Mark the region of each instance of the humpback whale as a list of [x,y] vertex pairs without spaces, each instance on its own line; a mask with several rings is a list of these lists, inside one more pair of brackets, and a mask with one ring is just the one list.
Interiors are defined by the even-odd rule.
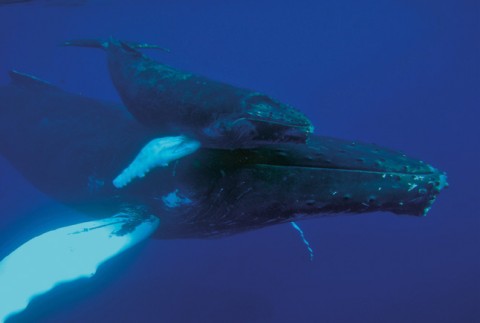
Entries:
[[75,46],[101,48],[106,51],[111,78],[124,103],[135,118],[144,124],[166,132],[180,133],[198,139],[204,146],[218,148],[246,148],[266,142],[305,142],[313,129],[311,122],[303,113],[262,93],[237,87],[187,72],[181,71],[152,59],[139,52],[137,48],[159,48],[158,46],[111,39],[107,41],[87,40],[74,40],[65,42],[64,46]]
[[[424,162],[376,145],[313,135],[307,144],[280,143],[245,149],[200,148],[197,153],[181,159],[167,167],[152,170],[150,176],[119,191],[109,182],[135,154],[139,147],[159,136],[157,132],[135,121],[122,107],[70,93],[25,74],[11,71],[12,82],[0,88],[0,153],[40,190],[60,201],[80,209],[89,204],[116,213],[126,207],[142,206],[143,212],[156,215],[162,222],[155,235],[159,238],[196,238],[222,236],[293,220],[299,216],[335,213],[359,213],[379,211],[388,211],[399,214],[424,215],[444,184],[444,174]],[[172,200],[185,201],[178,207]]]
[[[138,48],[149,48],[164,49],[157,46],[141,43],[125,42],[113,39],[107,41],[89,40],[84,39],[64,42],[64,46],[75,46],[99,48],[106,50],[111,78],[124,103],[135,118],[144,124],[167,133],[185,136],[191,147],[226,148],[224,149],[247,148],[267,143],[284,142],[298,142],[305,143],[313,130],[313,126],[308,118],[299,111],[264,94],[209,79],[205,77],[182,71],[155,61],[139,52]],[[112,182],[118,188],[122,188],[136,178],[144,177],[152,167],[163,167],[168,165],[163,156],[162,146],[156,146],[154,152],[160,155],[159,161],[152,160],[146,167],[140,162],[147,151],[151,154],[155,143],[162,138],[148,144],[140,153]],[[188,153],[193,153],[197,149],[191,149]],[[180,158],[188,154],[182,154]]]
[[[26,74],[11,71],[11,83],[0,87],[0,153],[39,190],[67,205],[93,216],[92,210],[101,210],[113,217],[74,225],[47,233],[26,243],[0,262],[0,283],[13,282],[0,289],[0,296],[13,301],[9,308],[0,308],[0,321],[26,307],[30,299],[62,282],[92,275],[100,263],[149,236],[160,239],[201,238],[220,237],[277,224],[325,215],[381,211],[418,216],[426,214],[439,193],[446,184],[446,175],[428,164],[400,153],[374,145],[313,135],[306,143],[279,142],[235,149],[201,146],[196,151],[161,168],[151,169],[149,176],[120,190],[110,182],[137,153],[139,149],[164,133],[138,122],[121,106],[66,92],[53,85]],[[32,257],[27,262],[20,256],[38,253],[38,243],[50,247],[59,245],[58,238],[66,248],[52,251],[49,258],[42,258],[41,263],[60,258],[68,273],[53,271],[56,275],[45,277],[48,270],[29,272],[24,268],[38,266]],[[111,248],[100,255],[84,242],[95,238],[99,245]],[[50,282],[47,286],[26,285],[24,289],[17,287],[24,279]],[[171,137],[174,143],[184,143],[183,138]]]

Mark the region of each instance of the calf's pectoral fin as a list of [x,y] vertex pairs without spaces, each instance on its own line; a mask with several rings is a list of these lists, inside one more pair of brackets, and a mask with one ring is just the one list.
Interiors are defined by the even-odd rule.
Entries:
[[121,188],[130,183],[133,179],[144,177],[152,168],[168,166],[170,162],[191,154],[197,150],[200,146],[199,142],[184,136],[175,136],[173,137],[164,137],[153,139],[145,145],[134,159],[113,181],[113,185],[117,188]]

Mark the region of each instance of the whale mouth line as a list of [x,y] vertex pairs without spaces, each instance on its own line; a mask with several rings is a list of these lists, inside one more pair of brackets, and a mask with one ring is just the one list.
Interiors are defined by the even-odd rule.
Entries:
[[308,124],[300,124],[290,123],[287,121],[284,122],[280,120],[274,120],[266,118],[257,117],[253,117],[251,114],[250,116],[246,117],[247,120],[255,122],[260,122],[275,125],[286,127],[293,128],[305,129],[308,132],[313,132],[312,125]]
[[356,173],[375,174],[389,176],[415,176],[419,177],[426,176],[431,176],[437,173],[434,171],[427,173],[428,172],[416,173],[407,172],[384,170],[386,171],[377,170],[373,170],[354,168],[327,166],[318,166],[298,165],[290,164],[292,165],[284,164],[278,164],[258,163],[257,166],[271,167],[288,168],[292,169],[293,168],[306,169],[319,170],[332,171],[349,172]]

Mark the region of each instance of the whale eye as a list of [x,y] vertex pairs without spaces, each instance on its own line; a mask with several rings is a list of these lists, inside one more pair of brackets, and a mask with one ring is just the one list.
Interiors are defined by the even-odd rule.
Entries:
[[251,139],[255,137],[257,133],[257,130],[255,126],[248,120],[243,118],[239,118],[230,124],[230,128],[227,131],[229,132],[229,136],[230,136],[235,140],[242,140]]

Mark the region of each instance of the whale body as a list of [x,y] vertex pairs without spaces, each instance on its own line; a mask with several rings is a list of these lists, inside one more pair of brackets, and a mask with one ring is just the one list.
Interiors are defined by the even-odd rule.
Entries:
[[100,209],[115,213],[128,209],[157,216],[161,224],[153,235],[162,239],[219,237],[276,224],[323,215],[383,211],[399,214],[424,215],[447,182],[444,173],[423,162],[400,153],[374,145],[313,135],[306,144],[284,142],[251,148],[227,149],[202,147],[196,152],[172,163],[168,167],[154,169],[144,178],[120,190],[112,184],[112,180],[137,153],[139,148],[158,136],[157,130],[139,123],[121,106],[66,92],[57,87],[25,74],[11,72],[11,83],[0,87],[0,152],[30,181],[40,190],[66,204],[86,212],[93,209]]
[[[0,153],[36,187],[56,200],[93,216],[101,214],[102,218],[75,224],[49,231],[27,241],[0,261],[0,323],[24,310],[33,299],[64,283],[93,276],[103,263],[152,236],[161,239],[220,237],[290,221],[300,233],[312,257],[312,250],[295,221],[322,215],[387,211],[398,214],[425,215],[446,182],[445,174],[420,161],[378,146],[312,135],[306,143],[278,142],[246,148],[229,149],[201,147],[199,143],[181,136],[160,137],[157,129],[140,124],[121,106],[66,92],[32,76],[12,71],[10,84],[0,87]],[[137,177],[142,178],[124,186]],[[123,165],[131,164],[121,172]]]
[[129,43],[111,39],[107,41],[89,40],[76,40],[65,42],[65,46],[75,46],[101,48],[106,51],[109,70],[112,81],[124,103],[135,118],[145,125],[175,134],[181,134],[193,137],[206,147],[215,148],[249,148],[263,143],[286,142],[305,142],[313,131],[313,126],[308,118],[298,110],[265,94],[209,79],[205,77],[182,71],[154,60],[139,52],[137,48],[158,48],[160,47],[139,43]]

